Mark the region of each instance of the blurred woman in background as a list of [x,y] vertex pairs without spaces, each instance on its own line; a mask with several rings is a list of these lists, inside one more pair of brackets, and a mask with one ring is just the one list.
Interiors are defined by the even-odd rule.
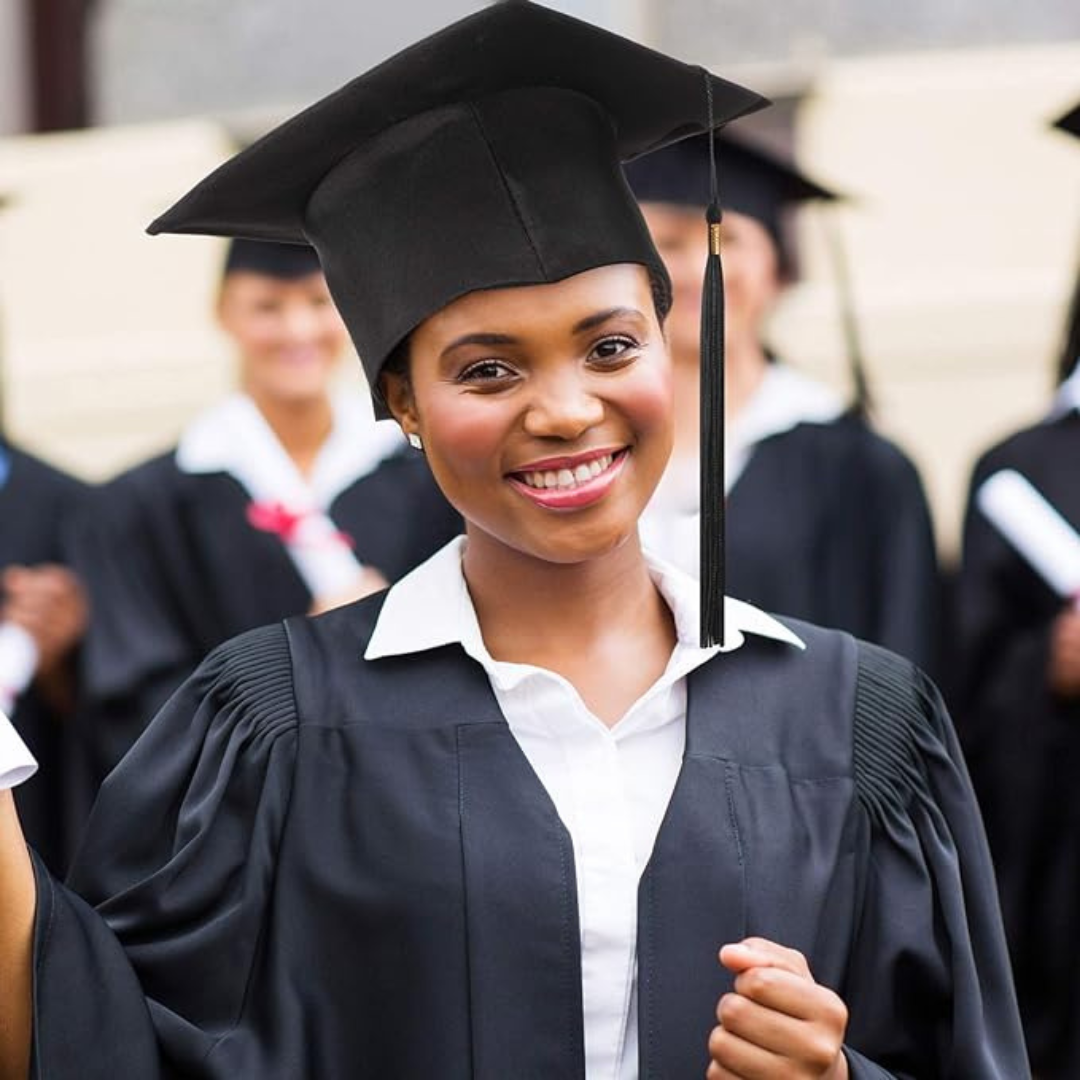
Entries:
[[[1047,416],[988,449],[973,469],[964,528],[962,565],[955,599],[961,673],[956,702],[958,723],[987,826],[1033,1068],[1042,1080],[1071,1080],[1080,1074],[1080,790],[1075,779],[1080,771],[1080,596],[1063,596],[1042,577],[987,516],[980,497],[988,481],[1007,470],[1017,472],[1080,535],[1080,278],[1077,274],[1058,366],[1059,383]],[[1058,122],[1058,126],[1080,138],[1080,104]]]
[[228,250],[216,316],[238,353],[238,391],[191,421],[176,448],[121,475],[94,495],[91,525],[78,550],[79,565],[88,583],[95,614],[84,654],[88,712],[82,727],[94,787],[116,763],[163,701],[213,646],[241,631],[294,614],[324,610],[375,591],[401,576],[460,530],[460,522],[438,491],[421,456],[408,452],[396,425],[376,422],[362,392],[333,393],[333,381],[347,344],[347,333],[332,301],[315,252],[308,246],[234,239]]
[[[767,346],[768,323],[797,273],[784,215],[809,200],[832,200],[835,196],[770,153],[726,133],[720,141],[726,334],[725,386],[728,441],[725,483],[728,499],[726,566],[729,592],[756,605],[848,631],[930,667],[935,653],[937,568],[930,514],[918,475],[904,454],[865,423],[866,392],[861,366],[856,367],[856,402],[850,408],[838,394],[778,359]],[[670,464],[641,524],[646,543],[690,572],[697,573],[699,380],[701,269],[707,252],[701,224],[703,193],[709,191],[708,139],[697,137],[632,162],[625,170],[658,248],[672,276],[674,304],[666,327],[676,378],[676,441]]]

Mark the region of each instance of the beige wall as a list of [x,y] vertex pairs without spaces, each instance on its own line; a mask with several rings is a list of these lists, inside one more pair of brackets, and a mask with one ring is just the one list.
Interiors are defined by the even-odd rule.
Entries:
[[4,397],[8,428],[14,437],[79,475],[95,479],[170,443],[186,415],[229,385],[229,363],[224,343],[208,321],[221,243],[203,238],[148,238],[143,231],[153,216],[227,154],[227,144],[218,128],[198,122],[181,123],[0,140],[0,190],[14,193],[13,205],[0,215],[0,312],[3,322]]

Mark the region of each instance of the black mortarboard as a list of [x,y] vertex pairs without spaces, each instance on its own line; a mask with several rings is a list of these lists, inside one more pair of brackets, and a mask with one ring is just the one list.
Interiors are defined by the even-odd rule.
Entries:
[[[788,269],[790,264],[782,227],[783,211],[804,201],[815,200],[831,201],[841,198],[838,194],[808,178],[786,161],[743,140],[725,133],[716,140],[720,177],[720,192],[724,209],[752,216],[768,229],[779,251],[782,268]],[[632,189],[639,200],[700,207],[707,202],[710,182],[709,138],[700,136],[687,139],[628,164],[625,170]]]
[[[220,167],[150,226],[150,232],[201,233],[313,244],[375,392],[384,362],[417,325],[458,297],[480,289],[554,282],[598,266],[629,262],[644,264],[666,291],[668,278],[620,169],[620,163],[766,105],[759,95],[596,27],[523,0],[504,0],[407,48],[285,123]],[[722,612],[722,595],[705,598]],[[376,409],[387,415],[376,391]]]
[[318,256],[311,245],[253,240],[239,238],[230,241],[223,269],[225,275],[237,271],[246,271],[284,280],[296,280],[322,271]]
[[1080,137],[1080,101],[1073,108],[1055,121],[1053,126],[1065,131],[1074,136]]

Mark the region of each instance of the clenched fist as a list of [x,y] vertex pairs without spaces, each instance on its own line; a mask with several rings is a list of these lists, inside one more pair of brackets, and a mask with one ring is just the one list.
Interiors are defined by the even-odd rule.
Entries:
[[726,945],[719,953],[720,962],[736,975],[733,992],[722,996],[717,1007],[718,1026],[711,1033],[708,1046],[711,1062],[706,1073],[707,1080],[847,1080],[849,1073],[843,1046],[848,1016],[845,1004],[833,991],[816,983],[802,954],[762,938],[748,938],[739,943]]

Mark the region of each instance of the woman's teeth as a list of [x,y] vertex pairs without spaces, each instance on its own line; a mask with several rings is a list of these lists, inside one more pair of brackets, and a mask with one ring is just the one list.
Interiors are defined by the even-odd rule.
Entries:
[[596,477],[612,465],[614,454],[606,454],[589,462],[579,465],[573,470],[567,469],[525,472],[518,474],[526,485],[539,489],[572,489]]

